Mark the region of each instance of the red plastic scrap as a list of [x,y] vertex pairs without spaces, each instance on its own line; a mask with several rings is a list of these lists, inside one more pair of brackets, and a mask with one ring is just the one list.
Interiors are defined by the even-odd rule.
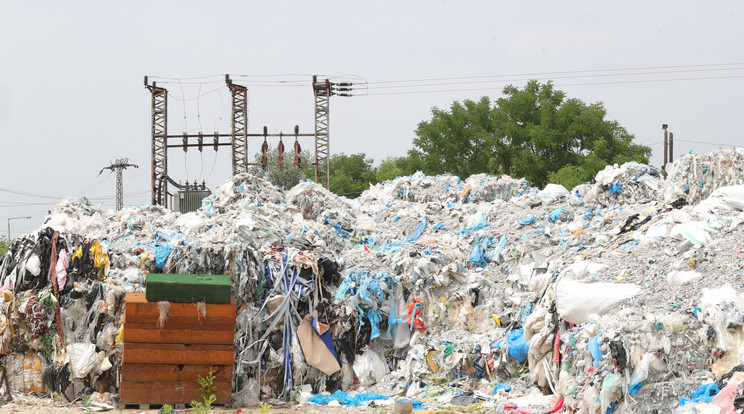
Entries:
[[416,297],[413,297],[411,302],[406,305],[408,312],[408,317],[407,321],[412,330],[414,328],[423,333],[426,329],[424,321],[420,318],[423,310],[423,304],[420,298]]
[[560,338],[557,331],[555,335],[554,348],[554,361],[556,364],[560,364],[560,343],[561,345]]
[[564,403],[564,399],[562,398],[558,400],[556,404],[552,409],[547,412],[549,413],[556,413],[563,408]]

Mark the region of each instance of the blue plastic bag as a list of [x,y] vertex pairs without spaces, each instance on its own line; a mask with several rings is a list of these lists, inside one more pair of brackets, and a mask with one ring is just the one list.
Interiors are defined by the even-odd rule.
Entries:
[[213,202],[216,196],[216,194],[212,194],[202,199],[202,207],[204,211],[204,212],[207,216],[212,217],[216,216],[216,214],[213,207]]
[[371,330],[370,341],[380,336],[380,332],[379,325],[382,319],[381,312],[378,308],[378,310],[369,309],[367,316],[370,322],[371,326]]
[[519,224],[522,225],[528,225],[533,223],[537,220],[536,219],[534,215],[531,215],[519,221]]
[[614,195],[617,194],[619,194],[622,190],[622,183],[618,182],[617,183],[609,185],[608,188],[610,193]]
[[482,237],[478,233],[474,239],[473,243],[473,248],[467,262],[476,267],[483,267],[487,266],[490,261],[490,257],[486,254],[486,250],[491,247],[491,240],[487,237]]
[[496,394],[499,390],[503,390],[506,392],[510,391],[512,388],[511,386],[503,383],[497,383],[492,392],[492,394]]
[[714,396],[718,394],[720,390],[716,383],[707,383],[699,386],[696,391],[692,391],[690,399],[686,398],[682,398],[680,401],[680,405],[684,405],[688,402],[710,402],[713,400]]
[[387,396],[374,393],[361,393],[351,396],[347,393],[342,391],[337,391],[329,396],[325,396],[321,394],[316,394],[308,399],[309,402],[320,405],[325,405],[332,401],[337,401],[343,405],[348,406],[361,406],[364,402],[376,400],[388,400]]
[[601,331],[599,334],[591,338],[588,344],[588,347],[593,360],[593,366],[598,366],[600,362],[604,360],[603,355],[600,349],[601,344],[600,341],[602,337]]
[[481,218],[478,223],[477,223],[471,227],[462,229],[460,230],[460,234],[464,236],[467,236],[478,230],[480,230],[489,227],[490,225],[482,216]]
[[554,222],[561,221],[565,221],[567,220],[567,216],[568,214],[565,209],[561,208],[556,208],[550,215],[550,219]]
[[516,360],[520,362],[524,362],[527,357],[529,349],[529,345],[528,341],[524,337],[524,332],[523,327],[506,334],[506,338],[508,345],[509,355]]
[[414,232],[410,235],[404,238],[404,240],[410,242],[408,243],[412,243],[416,241],[422,234],[424,230],[427,223],[427,218],[425,215],[422,221]]
[[171,253],[172,247],[169,245],[162,246],[157,246],[153,248],[153,253],[155,257],[155,264],[157,269],[162,270],[164,265]]

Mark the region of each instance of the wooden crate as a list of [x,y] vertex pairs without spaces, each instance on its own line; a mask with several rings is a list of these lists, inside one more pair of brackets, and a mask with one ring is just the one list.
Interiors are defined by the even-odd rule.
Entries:
[[123,335],[123,351],[120,390],[120,401],[124,404],[176,404],[202,400],[199,386],[196,380],[198,376],[205,377],[212,368],[215,378],[217,404],[231,403],[231,388],[234,353],[233,341],[237,309],[233,298],[232,304],[206,304],[206,315],[201,314],[195,303],[171,303],[167,318],[161,328],[157,324],[160,313],[156,302],[148,302],[144,293],[126,293]]

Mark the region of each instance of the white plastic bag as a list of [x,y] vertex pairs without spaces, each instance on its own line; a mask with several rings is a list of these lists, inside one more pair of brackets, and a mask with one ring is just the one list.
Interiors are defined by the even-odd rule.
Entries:
[[70,361],[70,368],[73,378],[85,378],[97,365],[96,345],[89,343],[76,343],[69,345],[67,349]]
[[395,288],[394,294],[395,312],[397,319],[403,322],[396,323],[396,330],[393,337],[394,348],[398,349],[406,347],[409,343],[410,339],[410,330],[409,325],[406,321],[407,317],[407,310],[405,306],[405,301],[403,297],[403,292],[402,287],[399,283]]
[[693,221],[675,225],[670,231],[670,236],[678,240],[686,239],[698,246],[705,245],[711,241],[712,237],[708,230],[712,230],[705,221]]
[[585,322],[591,314],[602,315],[618,304],[634,296],[640,292],[640,287],[632,284],[606,283],[582,283],[575,280],[563,277],[556,282],[556,303],[559,316],[570,323],[579,324]]
[[630,378],[629,382],[631,387],[635,385],[640,382],[644,381],[648,378],[649,372],[650,364],[653,358],[656,358],[652,354],[648,353],[643,356],[640,362],[635,368]]
[[568,196],[569,192],[563,185],[557,184],[547,184],[543,190],[540,192],[540,196],[551,199],[558,197],[564,196]]
[[693,271],[673,271],[667,274],[667,282],[671,285],[677,286],[685,284],[701,276],[701,274],[697,272]]
[[362,355],[357,356],[353,364],[353,369],[362,386],[369,386],[374,384],[390,371],[385,361],[380,358],[376,353],[368,349]]
[[744,210],[744,185],[736,185],[734,186],[720,187],[713,191],[709,197],[699,203],[694,209],[695,212],[700,213],[705,213],[713,211],[715,209],[720,209],[726,211],[737,210],[739,211]]
[[38,276],[41,270],[39,265],[41,265],[39,256],[35,253],[32,253],[26,262],[25,269],[34,276]]

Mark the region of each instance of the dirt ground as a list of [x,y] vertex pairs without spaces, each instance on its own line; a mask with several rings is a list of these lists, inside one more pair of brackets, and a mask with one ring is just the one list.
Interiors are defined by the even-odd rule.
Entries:
[[[47,398],[45,399],[25,396],[0,406],[0,413],[17,414],[55,414],[59,413],[82,414],[101,412],[129,414],[155,414],[159,412],[160,406],[152,406],[148,409],[141,409],[133,406],[119,407],[108,410],[95,410],[90,411],[79,405],[65,405],[57,403]],[[332,407],[321,407],[305,405],[290,405],[286,406],[272,406],[269,412],[273,414],[319,414],[352,412],[359,413],[374,413],[374,408]],[[259,414],[259,407],[227,408],[218,406],[211,409],[210,414]],[[180,414],[193,413],[192,409],[187,408],[171,411],[172,414]]]

